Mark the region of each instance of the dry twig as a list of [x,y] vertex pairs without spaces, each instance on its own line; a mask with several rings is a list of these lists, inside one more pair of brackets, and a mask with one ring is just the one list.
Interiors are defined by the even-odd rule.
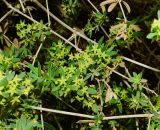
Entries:
[[[91,119],[94,119],[94,116],[90,115],[83,114],[71,112],[57,110],[53,109],[43,108],[40,107],[30,106],[31,109],[40,110],[48,112],[52,112],[54,113],[66,115],[80,117]],[[103,120],[112,120],[121,119],[136,118],[150,118],[154,116],[154,114],[134,114],[132,115],[125,115],[115,116],[103,117]],[[160,112],[157,113],[160,114]]]

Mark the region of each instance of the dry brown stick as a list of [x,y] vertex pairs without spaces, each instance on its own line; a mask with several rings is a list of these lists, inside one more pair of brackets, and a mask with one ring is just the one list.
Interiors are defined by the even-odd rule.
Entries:
[[8,7],[9,8],[18,13],[27,18],[33,22],[38,23],[37,21],[25,14],[21,12],[21,11],[14,7],[5,0],[2,0]]
[[137,130],[141,130],[139,128],[139,123],[137,118],[136,121],[136,126]]
[[[40,113],[41,119],[42,130],[44,130],[44,122],[42,110],[40,110],[41,115]],[[40,108],[42,108],[42,100],[40,103]]]
[[22,0],[19,0],[21,6],[24,13],[26,11],[24,6]]
[[[81,37],[89,42],[91,42],[95,44],[97,44],[97,42],[96,42],[84,35],[77,31],[76,31],[68,25],[62,21],[52,13],[50,12],[49,11],[49,15],[55,20],[69,30],[74,33],[75,33]],[[47,9],[40,3],[36,0],[33,0],[34,3],[38,5],[36,6],[38,6],[43,10],[46,12],[47,12]]]
[[128,77],[131,77],[131,74],[130,74],[128,69],[125,65],[124,67],[126,74],[127,72]]
[[148,118],[148,126],[147,130],[151,130],[150,129],[151,118]]
[[[149,54],[150,55],[146,57],[149,57],[145,60],[145,64],[147,64],[150,60],[152,56],[156,50],[158,48],[154,48]],[[145,68],[143,68],[142,70],[142,74],[144,72]]]
[[[11,9],[25,17],[35,23],[40,23],[34,19],[23,13],[17,9],[15,8],[5,0],[2,1],[9,7],[7,8],[11,8]],[[51,32],[52,33],[58,37],[63,40],[67,43],[68,43],[72,46],[79,52],[81,52],[81,49],[76,46],[65,38],[56,32],[52,30],[50,30]]]
[[139,62],[126,57],[122,56],[122,60],[123,59],[130,62],[143,67],[157,72],[160,72],[160,70],[157,69],[144,64]]
[[13,10],[11,8],[11,10],[7,12],[4,16],[1,17],[0,22],[1,23],[8,15],[12,13]]
[[39,53],[41,48],[42,48],[42,44],[41,42],[40,46],[39,46],[37,51],[34,57],[33,56],[33,60],[32,65],[34,65],[36,59]]
[[75,123],[81,124],[86,123],[94,123],[96,121],[92,120],[80,120]]
[[[90,115],[83,114],[71,112],[58,110],[45,108],[38,107],[32,106],[30,106],[31,109],[40,110],[44,111],[49,112],[60,114],[72,116],[81,117],[85,118],[94,119],[94,116]],[[110,120],[121,119],[136,118],[150,118],[154,116],[154,114],[134,114],[132,115],[125,115],[115,116],[103,117],[103,120]],[[159,112],[158,113],[159,115]]]
[[123,0],[118,0],[119,5],[124,18],[125,22],[127,22],[127,19],[123,8],[121,2]]
[[101,106],[100,107],[100,111],[102,114],[103,110],[103,105],[102,92],[100,84],[100,80],[96,78],[98,85],[99,89],[100,101]]
[[118,75],[121,76],[121,77],[126,79],[129,80],[129,78],[122,74],[116,71],[108,66],[107,65],[107,69],[108,69]]
[[145,90],[153,94],[157,97],[158,97],[158,95],[155,91],[150,89],[147,87],[143,87]]
[[59,130],[63,130],[62,126],[61,125],[58,121],[56,116],[53,112],[53,116],[56,123],[59,129]]
[[1,36],[3,36],[5,40],[9,42],[11,44],[8,44],[6,43],[8,47],[10,47],[12,43],[13,46],[14,44],[9,38],[9,37],[4,34]]
[[51,24],[49,12],[48,0],[46,0],[46,5],[47,11],[48,23],[49,27]]

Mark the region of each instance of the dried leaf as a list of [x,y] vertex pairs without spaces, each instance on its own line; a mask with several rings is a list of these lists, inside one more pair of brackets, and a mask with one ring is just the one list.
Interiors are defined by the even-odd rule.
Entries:
[[127,24],[123,24],[123,25],[118,32],[116,38],[118,40],[122,38],[125,40],[127,39],[126,31],[127,27]]
[[108,8],[108,12],[110,12],[116,7],[117,3],[118,2],[110,4],[110,6]]
[[121,34],[117,34],[116,39],[117,40],[118,40],[122,38],[125,40],[127,39],[127,35],[124,33],[119,33]]
[[20,45],[17,38],[14,38],[13,42],[15,47],[16,48],[20,48]]
[[121,23],[114,26],[111,26],[110,32],[111,32],[122,27],[123,25],[123,23]]
[[121,61],[123,62],[119,63],[119,66],[123,68],[125,68],[125,62]]
[[130,6],[128,5],[129,4],[124,1],[121,2],[125,5],[125,6],[129,14],[131,11]]
[[126,31],[127,27],[127,24],[123,23],[123,24],[119,31],[124,31],[122,32]]
[[108,88],[106,95],[105,101],[108,102],[113,98],[117,99],[117,95],[113,92],[111,88]]
[[0,27],[0,33],[3,32],[1,25]]
[[141,28],[137,25],[131,25],[131,26],[136,32],[141,31]]
[[8,20],[4,25],[3,30],[3,32],[5,35],[8,30],[9,25]]
[[107,0],[102,2],[101,1],[100,6],[105,6],[103,5],[110,4],[118,1],[116,0]]
[[116,36],[116,40],[118,40],[122,38],[125,40],[127,39],[126,30],[121,30],[123,31],[119,31]]

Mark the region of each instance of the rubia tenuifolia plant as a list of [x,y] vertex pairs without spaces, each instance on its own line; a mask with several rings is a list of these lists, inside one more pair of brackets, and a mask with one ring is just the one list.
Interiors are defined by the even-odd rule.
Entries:
[[[157,111],[158,109],[151,102],[149,98],[143,92],[144,89],[147,89],[147,81],[142,78],[142,74],[136,74],[134,71],[133,76],[128,72],[128,76],[122,76],[128,81],[122,82],[118,82],[111,78],[112,73],[115,69],[120,67],[126,69],[126,67],[121,58],[117,50],[115,50],[113,45],[107,45],[102,37],[97,44],[89,43],[82,51],[78,52],[71,46],[60,40],[53,41],[48,49],[46,49],[45,57],[44,62],[39,63],[37,67],[36,67],[31,64],[29,64],[30,71],[28,75],[31,79],[31,81],[42,94],[46,92],[50,93],[50,94],[63,99],[68,100],[72,103],[79,103],[81,107],[87,110],[87,113],[91,113],[95,115],[95,122],[91,126],[92,129],[102,129],[102,121],[103,117],[107,114],[112,115],[125,113],[132,114],[132,111],[139,111],[143,110],[148,111]],[[26,33],[27,39],[25,39],[24,36],[22,41],[27,41],[28,38],[36,43],[35,37],[36,39],[38,31],[33,28],[41,25],[37,24],[29,25],[24,24],[26,28],[18,30],[18,35],[20,34],[29,27],[33,27],[29,33]],[[110,127],[115,127],[119,128],[121,123],[123,124],[123,121],[120,122]],[[26,46],[34,46],[30,41]],[[19,27],[22,22],[16,26]],[[34,33],[30,36],[30,32]],[[109,124],[113,124],[110,121]],[[48,33],[45,36],[47,37]],[[105,110],[108,109],[108,111]]]
[[[31,80],[28,75],[24,72],[20,71],[21,68],[22,70],[22,66],[20,64],[20,59],[4,54],[1,51],[0,56],[0,80],[0,123],[0,129],[4,130],[9,127],[9,122],[11,122],[13,118],[14,119],[21,116],[22,114],[26,116],[27,118],[31,119],[35,118],[35,115],[33,115],[32,116],[31,111],[26,111],[24,106],[28,104],[37,104],[36,101],[30,100],[30,99],[35,97],[33,94],[34,87],[32,84]],[[15,128],[17,127],[13,127],[11,128]],[[16,71],[18,70],[19,72]]]
[[[8,124],[13,120],[9,120],[19,117],[22,115],[26,116],[23,118],[28,118],[32,120],[33,120],[32,125],[30,123],[28,130],[38,125],[35,125],[36,120],[38,119],[36,114],[32,115],[32,111],[28,110],[30,111],[25,110],[27,105],[32,105],[30,104],[38,105],[39,100],[39,96],[34,93],[35,89],[37,89],[33,86],[33,82],[28,72],[23,70],[28,69],[27,64],[31,62],[32,62],[33,65],[37,56],[35,52],[34,47],[40,46],[41,45],[36,45],[36,41],[40,41],[43,42],[45,38],[48,34],[47,30],[43,27],[46,26],[41,23],[42,24],[34,24],[32,25],[28,24],[28,25],[23,22],[19,22],[21,23],[17,25],[18,36],[22,39],[20,43],[16,45],[12,45],[9,50],[4,51],[0,52],[0,114],[0,119],[1,123],[0,125],[0,129],[4,129],[9,128],[14,129],[18,129],[21,127],[18,125],[14,125],[8,126]],[[22,121],[25,125],[21,124],[23,127],[26,125],[26,130],[27,130],[27,124]],[[30,58],[33,57],[33,59]]]
[[[111,72],[108,72],[106,66],[109,65],[116,68],[118,64],[121,60],[121,58],[117,56],[117,52],[116,51],[115,52],[113,47],[108,47],[103,43],[103,39],[101,39],[97,45],[91,44],[91,43],[82,51],[80,53],[71,51],[72,46],[66,44],[60,40],[56,42],[53,42],[53,43],[49,50],[48,49],[50,56],[46,59],[48,59],[46,63],[47,65],[47,69],[45,70],[45,74],[43,75],[42,88],[43,91],[51,91],[49,92],[57,97],[65,98],[69,98],[70,102],[79,102],[83,108],[90,110],[94,113],[97,114],[102,114],[103,108],[103,104],[106,100],[110,100],[106,98],[106,93],[108,89],[106,85],[109,80],[110,80],[110,76]],[[33,76],[32,79],[38,82],[39,78],[37,79]],[[116,96],[113,92],[113,95],[116,99]],[[32,72],[31,75],[34,75]]]
[[154,19],[154,20],[151,26],[151,34],[150,32],[147,36],[148,39],[152,39],[154,41],[160,41],[160,9],[157,13],[158,15],[158,19]]
[[[105,67],[109,66],[113,67],[113,69],[117,67],[121,59],[117,54],[118,54],[112,46],[108,46],[103,43],[103,38],[99,39],[99,44],[95,44],[89,43],[83,51],[79,52],[73,51],[72,46],[66,44],[60,40],[53,42],[47,50],[48,55],[44,61],[47,63],[40,65],[41,69],[34,66],[30,64],[30,71],[29,75],[35,85],[35,86],[39,86],[40,91],[43,93],[47,91],[56,96],[62,98],[66,97],[70,99],[70,102],[78,102],[86,109],[90,110],[97,115],[103,115],[103,103],[107,102],[113,98],[117,98],[117,97],[107,83],[110,81],[111,72]],[[22,43],[28,47],[35,46],[37,34],[42,30],[35,30],[36,27],[40,26],[39,24],[27,25],[23,22],[17,25],[17,33],[22,39]],[[96,126],[91,127],[100,128],[100,123],[101,122],[97,121]],[[113,94],[109,96],[111,97],[107,97],[107,93],[109,94],[110,91]],[[44,32],[38,36],[42,36],[46,33]],[[31,28],[30,31],[27,32],[28,27]],[[24,36],[28,37],[26,40]],[[101,117],[97,119],[102,119]]]
[[[152,42],[158,42],[159,45],[160,37],[160,10],[158,10],[157,15],[158,19],[154,19],[153,23],[151,25],[151,30],[149,34],[148,33],[147,38],[152,40]],[[156,117],[151,121],[151,125],[150,129],[152,130],[156,129],[160,129],[160,121],[158,117]],[[156,102],[156,106],[155,104],[156,109],[160,110],[158,109],[160,109],[160,104],[159,106],[160,102],[160,96],[157,97],[159,98],[154,99]]]
[[[148,89],[146,80],[142,79],[142,74],[137,74],[134,72],[132,77],[125,65],[119,64],[120,66],[126,70],[126,75],[127,73],[128,77],[129,78],[125,77],[128,81],[126,82],[125,80],[118,85],[117,83],[112,80],[111,79],[109,85],[114,86],[113,88],[114,92],[111,88],[107,83],[108,89],[106,95],[106,99],[107,99],[110,98],[109,105],[108,107],[113,105],[117,106],[109,112],[113,113],[111,114],[123,113],[123,112],[127,113],[131,110],[137,111],[142,110],[148,111],[152,112],[152,111],[156,112],[159,110],[156,105],[154,106],[151,102],[149,98],[143,91],[145,88],[148,92],[147,88]],[[118,14],[118,21],[114,22],[114,26],[111,26],[109,36],[107,33],[107,36],[109,39],[107,43],[112,46],[117,47],[126,48],[130,48],[130,45],[133,45],[134,41],[138,38],[140,29],[139,26],[135,25],[135,21],[128,21],[126,15],[126,13],[124,7],[125,7],[127,12],[130,13],[131,11],[130,7],[127,2],[118,0],[107,0],[100,3],[101,9],[102,9],[102,13],[95,7],[92,2],[88,0],[88,1],[95,10],[98,17],[100,13],[102,17],[103,16],[105,16],[102,14],[107,14],[105,6],[109,5],[108,9],[107,11],[112,13],[119,6],[120,10]],[[104,29],[101,27],[105,26],[106,21],[102,21],[102,25],[97,23],[96,22],[92,23],[89,21],[85,27],[85,29],[90,37],[92,36],[92,32],[99,28]],[[119,127],[121,123],[125,125],[120,121],[121,122],[119,125],[118,122],[110,123],[111,127],[115,129]],[[147,129],[150,129],[150,122],[149,120]],[[97,18],[97,17],[92,18],[97,22]],[[125,112],[124,107],[128,109],[126,110],[130,110]],[[155,97],[159,96],[155,92]],[[94,27],[94,23],[98,27]],[[155,102],[157,102],[156,104],[160,101],[156,100]],[[135,120],[135,121],[135,124],[139,121]],[[115,98],[111,98],[109,97],[113,97]],[[104,34],[106,34],[105,31]]]
[[78,15],[80,8],[80,4],[79,0],[62,0],[62,4],[61,5],[62,9],[62,13],[64,17],[68,17],[69,18],[71,16],[78,16]]
[[[137,129],[158,129],[160,125],[159,116],[158,112],[160,108],[159,104],[160,100],[159,95],[149,88],[147,82],[143,77],[141,72],[135,72],[137,67],[134,69],[127,67],[129,64],[124,63],[123,59],[127,59],[120,55],[123,54],[122,49],[124,51],[130,48],[138,38],[140,29],[135,23],[135,21],[128,21],[126,15],[126,14],[132,12],[127,1],[114,0],[98,1],[102,11],[98,10],[90,0],[86,1],[93,7],[94,11],[83,29],[89,37],[99,39],[95,36],[102,36],[98,42],[92,40],[85,36],[80,34],[64,23],[53,15],[50,15],[58,22],[71,31],[76,34],[87,40],[87,42],[81,41],[76,43],[76,38],[75,41],[75,45],[60,35],[60,39],[54,37],[51,32],[57,35],[53,30],[41,22],[39,23],[27,15],[29,19],[35,23],[31,24],[21,21],[16,25],[17,33],[19,38],[17,44],[12,43],[11,47],[3,50],[0,54],[0,129],[8,128],[18,130],[22,128],[33,129],[40,126],[37,120],[40,120],[35,111],[36,110],[26,109],[32,105],[38,106],[41,99],[43,107],[51,108],[53,104],[56,109],[62,110],[65,106],[57,103],[58,99],[74,110],[82,111],[86,114],[95,116],[94,120],[83,120],[83,118],[78,122],[81,130],[86,129],[99,130],[104,129],[128,129],[132,130]],[[78,10],[82,8],[81,4],[86,2],[75,0],[62,0],[59,8],[63,10],[62,17],[65,17],[65,21],[76,20],[73,18],[78,17]],[[153,26],[152,32],[155,39],[158,40],[158,20],[156,20]],[[41,113],[41,125],[43,130],[44,128],[45,121],[51,122],[54,120],[48,116],[43,120],[43,113]],[[53,115],[60,129],[60,125],[63,118],[59,117],[57,119],[53,113]],[[146,117],[143,119],[138,119],[139,115],[135,115],[138,113],[150,113],[139,117]],[[11,8],[16,12],[26,17],[23,13]],[[110,15],[116,16],[118,20],[110,18]],[[22,8],[26,3],[20,0]],[[119,119],[121,114],[123,114],[123,118],[128,118],[130,119]],[[33,0],[36,4],[42,7],[36,0]],[[63,32],[64,30],[59,29],[58,32]],[[110,119],[118,119],[120,120],[115,120],[107,121]],[[48,9],[47,14],[50,20]],[[109,115],[111,118],[104,118]],[[52,98],[56,96],[56,101]],[[76,129],[74,125],[72,129]],[[52,25],[51,23],[47,25]],[[68,32],[66,32],[68,37]],[[62,38],[65,42],[61,40]],[[108,120],[103,122],[106,119]]]

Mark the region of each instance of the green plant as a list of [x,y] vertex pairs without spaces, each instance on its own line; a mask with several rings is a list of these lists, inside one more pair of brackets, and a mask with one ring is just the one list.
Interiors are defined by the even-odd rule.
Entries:
[[1,52],[0,55],[1,59],[0,66],[0,114],[0,121],[5,124],[1,126],[0,127],[0,128],[4,128],[9,124],[5,122],[11,122],[8,120],[12,117],[13,118],[17,118],[22,114],[32,117],[30,114],[32,114],[28,111],[25,111],[25,107],[24,106],[28,105],[28,103],[32,104],[36,104],[39,102],[35,101],[26,101],[29,100],[35,97],[33,94],[34,87],[29,76],[24,72],[20,71],[23,67],[23,66],[20,61],[21,59],[16,57],[14,54],[14,56],[10,56],[10,54]]
[[[100,97],[97,95],[99,87],[97,87],[97,83],[94,83],[96,81],[96,77],[98,79],[104,78],[108,78],[109,74],[105,73],[106,65],[112,64],[116,64],[121,60],[117,57],[116,59],[116,55],[117,53],[115,50],[114,52],[112,47],[108,48],[102,42],[98,45],[96,45],[90,44],[83,52],[79,53],[73,53],[75,54],[70,53],[71,47],[72,46],[65,45],[63,41],[58,41],[58,44],[53,43],[51,48],[50,51],[51,61],[48,62],[49,68],[48,72],[46,76],[49,78],[48,76],[52,76],[51,90],[54,95],[62,97],[65,96],[69,95],[74,92],[76,97],[72,96],[71,100],[78,100],[78,101],[83,103],[83,106],[87,106],[88,108],[92,108],[93,111],[98,112],[96,108],[99,108],[96,102]],[[102,93],[104,90],[106,88],[102,88]],[[52,75],[51,72],[56,72]],[[45,87],[46,85],[47,81],[44,85]],[[111,58],[111,57],[115,57],[115,58]],[[93,84],[89,83],[93,82]]]
[[92,19],[88,20],[87,24],[86,24],[85,28],[84,28],[88,35],[91,37],[93,32],[95,32],[99,31],[100,27],[106,23],[104,22],[108,22],[109,20],[109,19],[106,13],[105,12],[103,13],[98,12],[94,14],[93,15]]
[[[5,14],[0,19],[1,24],[0,29],[0,125],[0,129],[17,130],[26,129],[24,130],[42,129],[89,129],[95,130],[110,129],[127,129],[131,130],[140,129],[154,130],[159,129],[160,124],[159,117],[160,104],[159,87],[159,70],[152,67],[159,68],[159,49],[158,45],[151,45],[146,43],[150,41],[145,39],[147,32],[147,28],[155,15],[155,11],[159,8],[159,1],[157,0],[142,2],[138,0],[129,1],[119,0],[92,1],[88,0],[62,0],[52,1],[46,0],[45,2],[40,0],[27,1],[17,0],[16,2],[4,0],[0,4],[0,10],[2,8],[2,15]],[[151,33],[146,37],[154,41],[159,43],[159,17],[160,13],[158,10],[158,18],[154,20],[151,26]],[[53,113],[68,114],[65,116]],[[74,29],[75,26],[83,30]],[[81,117],[68,117],[72,115]],[[8,6],[2,7],[4,3]],[[42,9],[46,13],[41,13]],[[38,23],[38,19],[43,19],[39,22]],[[85,120],[86,117],[91,120]],[[153,72],[146,69],[154,70]],[[67,119],[69,122],[65,123]]]
[[78,15],[78,11],[80,8],[79,9],[80,5],[80,4],[79,0],[62,0],[62,4],[61,5],[63,12],[62,12],[64,16],[65,17],[74,16]]
[[17,130],[32,130],[38,127],[40,128],[40,124],[35,120],[37,119],[31,120],[27,119],[25,116],[21,116],[21,118],[20,119],[15,122],[17,123],[14,123],[10,124],[9,128],[6,129],[8,130],[12,130],[10,129]]
[[154,41],[159,41],[160,39],[160,11],[158,11],[158,19],[154,19],[154,20],[151,26],[151,34],[150,32],[147,36],[148,39],[152,39]]

